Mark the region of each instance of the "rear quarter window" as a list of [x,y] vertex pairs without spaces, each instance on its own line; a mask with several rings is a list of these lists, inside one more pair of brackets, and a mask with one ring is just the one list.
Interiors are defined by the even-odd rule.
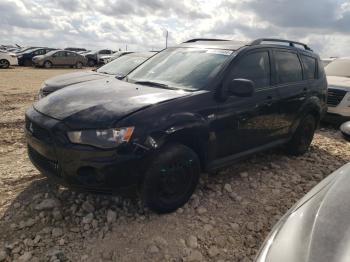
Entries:
[[305,79],[311,80],[316,78],[316,64],[317,66],[316,60],[315,58],[303,55],[301,55],[301,57],[304,67],[304,71]]
[[283,84],[295,82],[302,81],[303,77],[302,71],[302,67],[299,59],[296,53],[294,53],[286,51],[275,51],[274,54],[276,71],[277,73],[277,80],[278,84]]

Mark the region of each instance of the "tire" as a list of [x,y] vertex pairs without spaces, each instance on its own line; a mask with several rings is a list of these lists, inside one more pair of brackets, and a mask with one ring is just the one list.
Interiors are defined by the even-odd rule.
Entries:
[[45,61],[43,65],[45,69],[46,67],[47,69],[52,68],[52,62],[48,61]]
[[94,60],[88,60],[88,66],[90,67],[94,67],[96,64]]
[[197,185],[200,175],[200,164],[198,156],[189,148],[180,144],[169,144],[164,147],[153,159],[146,172],[142,187],[141,196],[145,205],[153,211],[160,214],[169,213],[174,211],[185,204],[189,200]]
[[302,118],[297,129],[296,130],[291,140],[288,142],[287,147],[287,151],[289,154],[297,156],[302,155],[307,152],[313,139],[317,124],[316,120],[314,116],[310,114],[308,114]]
[[8,60],[4,59],[0,60],[0,68],[6,69],[9,68],[10,64]]
[[83,65],[83,63],[79,61],[79,62],[76,63],[76,68],[78,69],[82,69]]

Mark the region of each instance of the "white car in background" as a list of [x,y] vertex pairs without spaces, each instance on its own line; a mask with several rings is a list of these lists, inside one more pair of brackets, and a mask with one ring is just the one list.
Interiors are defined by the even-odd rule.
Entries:
[[339,58],[328,64],[325,68],[326,73],[328,82],[328,97],[327,101],[328,107],[328,113],[325,120],[334,118],[343,119],[350,119],[350,57],[346,58]]
[[102,64],[106,64],[124,55],[129,54],[134,52],[124,51],[119,51],[111,55],[103,56],[100,58],[100,63]]
[[9,68],[11,66],[18,65],[18,60],[16,54],[7,52],[2,50],[0,50],[0,68]]

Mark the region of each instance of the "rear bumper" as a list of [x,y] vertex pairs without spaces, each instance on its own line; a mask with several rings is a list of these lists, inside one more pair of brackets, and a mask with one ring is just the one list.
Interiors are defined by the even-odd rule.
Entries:
[[[61,142],[62,138],[52,137],[51,142],[45,141],[36,137],[35,128],[33,133],[26,128],[26,137],[29,157],[34,166],[45,175],[60,184],[71,187],[97,191],[113,191],[131,187],[137,185],[140,180],[144,170],[145,164],[145,155],[132,152],[130,153],[119,153],[116,149],[112,150],[103,150],[87,146],[74,145],[68,142]],[[55,126],[54,120],[48,120],[48,125],[44,128],[48,128],[49,135],[51,136],[56,132],[49,129],[49,122]],[[40,116],[43,119],[48,117]],[[35,112],[32,114],[40,114]]]

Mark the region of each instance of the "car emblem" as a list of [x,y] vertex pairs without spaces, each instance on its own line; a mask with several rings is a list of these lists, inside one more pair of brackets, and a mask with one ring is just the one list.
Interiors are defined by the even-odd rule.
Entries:
[[32,122],[31,122],[29,126],[29,130],[32,134],[34,131],[34,130]]

